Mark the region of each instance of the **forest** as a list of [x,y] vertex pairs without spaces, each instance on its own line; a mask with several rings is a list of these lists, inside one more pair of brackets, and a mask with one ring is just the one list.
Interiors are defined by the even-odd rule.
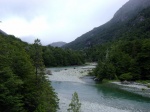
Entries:
[[51,82],[46,79],[45,72],[45,66],[60,66],[79,65],[84,63],[84,60],[82,56],[79,52],[77,52],[70,50],[64,50],[60,48],[55,48],[48,46],[42,46],[40,42],[38,39],[32,44],[31,45],[25,42],[23,42],[19,39],[11,35],[6,35],[0,34],[0,68],[0,112],[56,112],[59,107],[58,104],[58,100],[59,102],[57,95],[51,85]]
[[68,49],[64,49],[57,47],[48,46],[44,46],[42,47],[43,51],[43,57],[44,63],[46,67],[64,66],[77,65],[83,65],[85,63],[85,59],[83,53],[80,51],[76,51]]
[[150,39],[136,39],[132,40],[120,40],[110,43],[98,46],[94,48],[91,48],[91,50],[87,52],[87,54],[91,51],[97,51],[89,54],[91,55],[87,57],[93,57],[89,60],[96,61],[98,60],[98,64],[96,68],[94,69],[92,74],[95,75],[101,82],[103,79],[112,80],[126,80],[130,81],[143,80],[150,80]]

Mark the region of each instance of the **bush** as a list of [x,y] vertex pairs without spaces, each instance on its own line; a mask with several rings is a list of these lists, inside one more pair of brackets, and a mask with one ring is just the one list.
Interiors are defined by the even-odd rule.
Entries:
[[119,78],[121,81],[128,80],[128,81],[132,79],[132,77],[131,73],[125,73],[121,75],[120,74]]

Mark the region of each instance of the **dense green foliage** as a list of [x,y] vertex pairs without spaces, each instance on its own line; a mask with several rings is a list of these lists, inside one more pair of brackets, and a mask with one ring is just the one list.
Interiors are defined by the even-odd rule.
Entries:
[[[109,79],[109,80],[113,79],[128,80],[150,80],[150,39],[134,39],[132,40],[121,40],[114,42],[110,44],[106,44],[102,46],[97,47],[97,49],[101,50],[101,51],[98,56],[99,58],[98,66],[96,68],[93,73],[97,76],[97,78],[101,80],[105,79]],[[104,46],[106,47],[103,47]]]
[[[36,77],[34,64],[35,60],[34,59],[30,57],[26,51],[28,47],[28,44],[21,41],[13,36],[6,35],[2,35],[0,33],[0,83],[0,112],[46,112],[50,111],[51,112],[55,112],[58,108],[58,101],[56,93],[54,92],[52,87],[49,81],[47,81],[44,75],[37,75],[37,77]],[[34,51],[31,48],[32,52]],[[38,78],[38,82],[37,84],[37,80]],[[37,61],[39,61],[40,60],[36,60]],[[35,55],[37,54],[32,54]]]
[[61,48],[48,46],[44,46],[43,49],[43,57],[45,66],[64,66],[77,65],[81,65],[85,63],[83,53],[78,51],[68,50],[63,49]]
[[0,102],[0,112],[18,112],[22,111],[23,112],[48,112],[46,111],[55,112],[58,108],[58,100],[57,96],[52,87],[51,84],[46,78],[44,74],[45,69],[45,66],[63,66],[76,65],[80,65],[84,63],[84,59],[82,53],[80,52],[69,50],[65,50],[60,48],[48,46],[41,46],[40,40],[36,39],[34,44],[30,45],[13,36],[0,34],[0,43],[1,41],[0,48]]

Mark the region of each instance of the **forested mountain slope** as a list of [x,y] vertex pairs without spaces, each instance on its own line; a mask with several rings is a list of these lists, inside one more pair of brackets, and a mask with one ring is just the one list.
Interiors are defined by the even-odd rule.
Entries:
[[[123,7],[119,9],[111,20],[105,24],[99,27],[95,28],[87,33],[83,34],[83,35],[72,42],[65,45],[64,48],[79,49],[88,48],[98,44],[101,44],[118,39],[129,33],[137,33],[137,37],[140,33],[145,33],[145,39],[149,34],[148,29],[150,25],[149,23],[150,13],[150,0],[130,0],[130,1],[126,3]],[[128,38],[130,38],[129,36]]]

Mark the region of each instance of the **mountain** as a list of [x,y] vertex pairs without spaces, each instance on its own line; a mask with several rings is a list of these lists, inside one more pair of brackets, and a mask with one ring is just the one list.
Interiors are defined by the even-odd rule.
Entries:
[[131,34],[135,33],[137,34],[136,37],[140,35],[141,33],[145,33],[147,36],[149,33],[148,29],[149,27],[150,9],[150,0],[130,0],[124,5],[115,13],[113,18],[109,21],[103,25],[96,28],[84,34],[73,41],[63,46],[64,48],[79,49],[88,48],[95,45],[100,44],[102,44],[111,41],[121,38],[125,37],[126,34],[126,37],[129,33]]
[[6,33],[0,29],[0,34],[7,35],[7,33]]
[[67,43],[65,42],[60,42],[62,41],[58,42],[54,42],[50,44],[50,46],[57,47],[61,47]]

